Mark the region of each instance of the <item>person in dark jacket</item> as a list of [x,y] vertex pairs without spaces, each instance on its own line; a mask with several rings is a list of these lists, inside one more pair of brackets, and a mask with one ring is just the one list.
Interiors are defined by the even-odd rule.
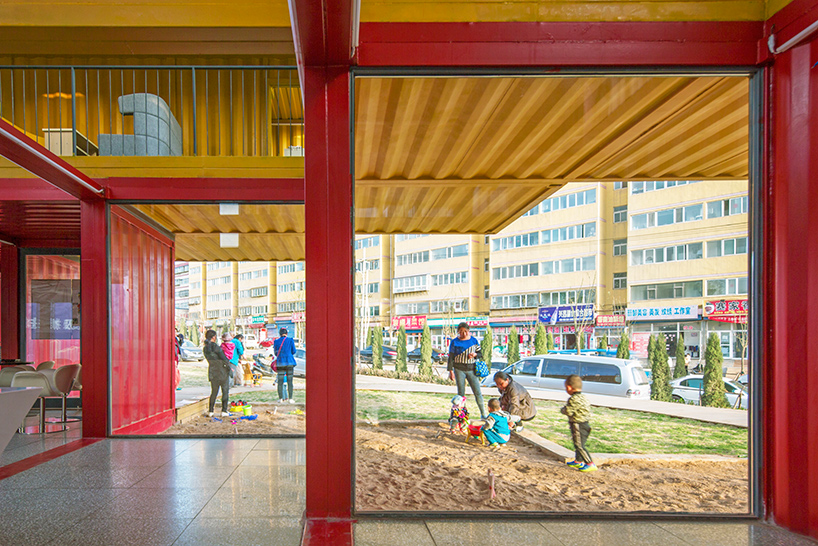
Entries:
[[494,379],[496,385],[501,393],[500,401],[501,409],[511,415],[511,421],[515,426],[515,430],[522,430],[523,426],[523,421],[529,421],[536,416],[536,409],[529,393],[523,386],[515,382],[509,374],[501,371],[495,374]]
[[228,417],[229,397],[230,367],[228,358],[225,355],[221,347],[216,343],[217,333],[212,329],[205,332],[205,341],[203,349],[203,353],[208,363],[208,377],[211,387],[208,416],[212,417],[214,413],[215,400],[221,388],[222,404],[222,417]]
[[482,356],[480,345],[476,339],[470,335],[468,323],[462,322],[457,326],[458,336],[450,342],[447,368],[450,379],[455,381],[458,395],[465,396],[465,383],[468,382],[475,397],[482,419],[486,418],[480,382],[480,378],[475,374],[475,361]]
[[[288,332],[286,328],[281,328],[279,332],[280,337],[275,340],[273,346],[273,350],[276,360],[277,374],[278,394],[281,402],[288,402],[294,405],[293,392],[293,370],[296,363],[294,357],[296,353],[295,341],[287,336]],[[288,397],[285,398],[284,382],[285,378],[287,383]]]

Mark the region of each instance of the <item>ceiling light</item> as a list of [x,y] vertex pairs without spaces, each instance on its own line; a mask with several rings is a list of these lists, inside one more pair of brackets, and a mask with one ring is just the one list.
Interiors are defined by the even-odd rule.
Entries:
[[239,203],[220,203],[219,207],[219,211],[220,215],[239,215]]
[[239,248],[239,233],[220,233],[220,248]]

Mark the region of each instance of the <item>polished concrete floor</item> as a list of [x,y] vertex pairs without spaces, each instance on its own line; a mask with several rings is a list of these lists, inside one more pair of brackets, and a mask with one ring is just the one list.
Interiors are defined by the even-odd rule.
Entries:
[[[305,497],[305,445],[302,439],[120,439],[100,441],[0,481],[0,545],[107,545],[299,546]],[[361,520],[355,525],[355,544],[362,546],[432,546],[482,544],[565,546],[656,545],[734,546],[813,545],[817,543],[769,526],[750,523],[694,523],[614,521],[500,520],[485,517],[466,520]],[[68,432],[64,438],[18,438],[3,457],[4,464],[43,445],[73,439]]]

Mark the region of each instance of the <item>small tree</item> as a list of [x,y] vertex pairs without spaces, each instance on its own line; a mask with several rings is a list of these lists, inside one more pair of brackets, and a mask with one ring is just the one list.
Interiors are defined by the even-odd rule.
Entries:
[[673,379],[678,379],[688,374],[687,366],[685,361],[684,338],[683,334],[680,334],[677,339],[675,357],[676,361],[673,373]]
[[512,364],[520,360],[519,340],[519,336],[517,331],[516,326],[512,326],[509,334],[507,355],[508,363]]
[[620,336],[619,344],[617,350],[616,357],[623,359],[630,359],[630,347],[629,349],[630,342],[628,332],[627,330],[623,330]]
[[541,322],[537,326],[535,335],[534,344],[534,352],[536,355],[545,354],[547,351],[547,343],[545,327]]
[[656,341],[655,337],[652,333],[649,337],[649,341],[648,345],[647,352],[648,363],[652,370],[655,360],[655,351]]
[[373,328],[369,328],[367,334],[366,342],[368,346],[372,347],[374,342],[373,340],[374,338],[374,330]]
[[405,326],[401,324],[397,338],[397,349],[396,366],[395,370],[399,373],[408,371],[408,366],[407,362],[408,358],[407,347],[407,339]]
[[191,341],[195,344],[193,345],[199,346],[200,344],[199,329],[197,324],[192,330],[192,337]]
[[575,332],[576,345],[578,354],[581,354],[581,352],[585,347],[586,340],[584,328],[581,328]]
[[480,345],[483,359],[490,371],[491,369],[493,346],[493,334],[490,325],[487,325],[485,334],[482,339]]
[[546,348],[549,353],[555,349],[555,345],[553,336],[551,332],[550,331],[547,335],[546,342]]
[[383,369],[383,335],[380,328],[373,328],[372,341],[372,365],[373,369]]
[[722,375],[722,368],[723,358],[719,338],[717,334],[711,333],[708,339],[705,354],[705,365],[703,383],[703,391],[701,395],[701,406],[720,407],[725,408],[729,406],[726,396],[726,392]]
[[668,356],[666,344],[666,340],[664,334],[658,334],[654,341],[654,355],[651,368],[653,381],[651,385],[651,399],[662,401],[670,401],[671,397],[672,389],[669,383],[670,379],[670,369],[668,361]]
[[420,346],[421,360],[418,372],[421,376],[431,377],[433,373],[432,360],[432,350],[431,335],[428,324],[424,324],[422,333]]
[[602,335],[602,336],[598,338],[598,349],[603,350],[607,350],[608,346],[607,341],[607,337],[606,335]]

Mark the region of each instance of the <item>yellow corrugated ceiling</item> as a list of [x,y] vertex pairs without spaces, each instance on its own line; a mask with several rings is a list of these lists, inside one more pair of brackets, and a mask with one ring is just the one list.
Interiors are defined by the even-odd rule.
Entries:
[[447,77],[443,78],[360,78],[356,80],[355,115],[356,231],[360,233],[496,233],[539,201],[570,181],[733,179],[748,177],[748,79],[739,77]]

